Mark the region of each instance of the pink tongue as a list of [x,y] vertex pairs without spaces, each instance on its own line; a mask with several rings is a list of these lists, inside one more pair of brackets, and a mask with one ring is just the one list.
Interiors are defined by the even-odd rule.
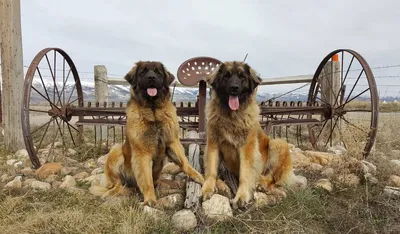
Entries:
[[230,106],[231,110],[235,110],[239,109],[239,101],[238,96],[229,96],[229,108]]
[[155,88],[148,88],[147,91],[148,95],[151,96],[156,96],[157,94],[157,89]]

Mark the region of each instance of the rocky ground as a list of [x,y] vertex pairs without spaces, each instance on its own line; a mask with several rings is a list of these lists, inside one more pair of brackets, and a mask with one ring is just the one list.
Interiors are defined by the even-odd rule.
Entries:
[[[359,160],[349,156],[344,148],[339,146],[331,148],[326,152],[304,151],[291,145],[291,152],[296,174],[295,185],[290,188],[283,188],[267,193],[256,191],[254,195],[254,202],[245,210],[233,210],[230,203],[230,199],[227,194],[215,194],[208,200],[202,203],[200,209],[194,212],[189,209],[184,209],[185,192],[187,177],[176,165],[170,162],[164,166],[161,177],[162,179],[175,181],[176,187],[165,189],[161,187],[157,190],[160,206],[156,209],[147,206],[143,207],[135,197],[135,207],[138,213],[142,212],[151,219],[160,220],[170,220],[171,227],[167,228],[170,232],[212,230],[218,232],[222,230],[231,230],[235,231],[244,230],[252,232],[263,232],[251,223],[262,217],[262,225],[276,218],[283,222],[279,213],[267,220],[256,211],[271,210],[288,206],[287,210],[296,210],[300,213],[304,212],[304,207],[300,210],[296,207],[303,202],[311,202],[310,197],[317,196],[325,198],[333,194],[342,193],[347,190],[362,192],[359,196],[365,198],[379,196],[376,201],[391,205],[395,216],[382,218],[391,221],[382,230],[388,233],[400,230],[400,226],[394,222],[400,220],[400,151],[396,150],[391,151],[389,156],[382,154],[374,153],[373,160]],[[82,161],[77,160],[78,152],[69,148],[67,157],[57,157],[59,162],[45,162],[48,151],[42,150],[40,159],[44,163],[38,170],[33,170],[26,150],[20,150],[14,154],[3,152],[4,156],[0,160],[1,165],[0,176],[0,187],[3,191],[0,208],[4,210],[4,206],[16,198],[27,197],[38,199],[48,194],[65,198],[65,193],[94,204],[108,204],[114,207],[134,207],[129,204],[131,197],[121,197],[103,200],[90,194],[89,189],[92,185],[98,185],[103,175],[103,167],[107,155],[92,158]],[[20,220],[12,220],[6,221],[8,216],[0,216],[0,228],[11,232],[17,230],[22,221],[27,219],[23,217],[24,210],[8,210],[10,217],[18,212]],[[324,222],[324,218],[314,216],[316,211],[310,211],[312,223]],[[306,226],[294,223],[300,229],[285,228],[283,232],[308,230]],[[317,225],[310,228],[309,232],[317,232],[321,228]],[[365,229],[355,226],[354,232]],[[226,223],[221,229],[216,223]],[[342,207],[350,210],[351,204]],[[111,207],[104,212],[110,215]],[[96,229],[85,229],[90,233]],[[290,221],[290,215],[284,218]],[[68,229],[63,232],[69,232],[74,229]],[[147,228],[138,232],[146,232]],[[292,204],[294,198],[297,204]],[[369,189],[375,192],[365,191]],[[322,228],[323,232],[329,232]],[[241,223],[238,228],[237,223]]]

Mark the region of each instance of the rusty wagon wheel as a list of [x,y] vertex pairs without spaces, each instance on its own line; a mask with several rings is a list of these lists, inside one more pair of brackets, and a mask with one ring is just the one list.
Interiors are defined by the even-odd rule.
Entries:
[[378,103],[379,101],[377,88],[374,77],[370,67],[364,58],[358,53],[352,50],[346,49],[339,49],[332,52],[325,57],[317,68],[310,86],[308,101],[312,102],[317,101],[326,106],[324,113],[321,117],[321,124],[317,125],[309,126],[309,134],[310,140],[314,148],[319,149],[328,147],[339,144],[345,147],[350,155],[361,155],[367,157],[375,141],[378,123]]
[[73,124],[76,118],[82,118],[81,116],[72,118],[69,107],[73,105],[77,106],[83,104],[83,95],[79,75],[73,62],[66,52],[58,48],[47,48],[40,51],[34,58],[27,71],[24,83],[24,97],[21,117],[22,119],[23,135],[27,151],[34,167],[38,168],[41,164],[38,155],[41,155],[47,162],[50,157],[55,158],[56,152],[60,150],[65,151],[78,143],[82,127],[75,127]]

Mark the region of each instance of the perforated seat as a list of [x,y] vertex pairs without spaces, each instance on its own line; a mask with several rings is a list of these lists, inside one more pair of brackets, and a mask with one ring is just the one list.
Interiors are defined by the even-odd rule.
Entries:
[[179,67],[177,73],[177,77],[180,83],[187,86],[194,86],[198,84],[200,80],[205,80],[207,75],[211,74],[221,63],[219,60],[211,57],[195,57],[190,59],[189,59],[182,63]]

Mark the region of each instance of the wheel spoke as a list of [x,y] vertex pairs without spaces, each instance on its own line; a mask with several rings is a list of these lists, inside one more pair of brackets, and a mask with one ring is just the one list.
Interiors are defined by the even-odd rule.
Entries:
[[349,94],[345,102],[346,104],[348,101],[348,100],[350,97],[356,86],[358,82],[361,77],[362,73],[364,73],[364,69],[363,68],[359,75],[356,81]]
[[354,127],[363,132],[366,134],[368,134],[366,131],[359,127],[347,120],[344,116],[340,116],[340,118],[348,124],[352,126],[353,127]]
[[42,128],[47,124],[51,123],[53,120],[53,119],[52,117],[49,121],[37,128],[33,131],[31,131],[31,135],[32,135]]
[[[331,147],[332,145],[332,138],[331,140],[332,134],[337,124],[339,118],[336,118],[335,123],[333,126],[332,128],[331,126],[331,131],[327,140],[325,144],[325,148],[327,145],[329,140],[331,143]],[[332,122],[331,120],[331,124],[332,126]]]
[[49,96],[45,85],[40,71],[38,67],[36,69],[38,73],[41,80],[42,85],[45,91],[46,95],[49,101],[50,99],[50,97]]
[[[350,70],[352,64],[355,57],[354,55],[353,55],[348,67],[344,78],[341,83],[341,88],[340,86],[339,92],[340,92],[344,93],[343,92],[344,85],[348,75],[348,73]],[[343,59],[344,55],[343,54],[343,50],[342,53],[342,67],[343,65]],[[336,106],[338,99],[336,99],[334,105],[335,106]],[[342,71],[342,79],[343,77],[343,69],[341,69]],[[341,96],[341,94],[340,96],[338,92],[338,97]]]
[[75,87],[77,86],[74,86],[72,91],[71,92],[66,105],[68,105],[70,102],[70,100],[74,91],[75,91]]
[[34,87],[32,86],[30,87],[34,90],[47,101],[48,101],[50,105],[55,107],[60,110],[59,107],[57,107],[54,103],[50,101],[51,100],[47,98]]
[[[54,100],[53,101],[55,102],[55,94],[57,91],[58,100],[60,100],[60,96],[56,82],[55,73],[55,71],[53,73],[53,70],[52,71],[51,67],[47,54],[45,54],[46,59],[48,64],[51,75],[52,75],[54,87],[53,94],[53,98]],[[54,50],[55,56],[56,54]],[[55,68],[54,69],[55,70]]]
[[318,139],[319,137],[326,125],[328,121],[329,120],[325,120],[325,121],[318,135],[317,136]]
[[31,109],[30,107],[29,111],[37,112],[44,113],[48,113],[48,111],[43,110]]
[[340,106],[345,106],[346,104],[351,102],[353,100],[360,96],[369,90],[371,89],[369,88],[366,89],[362,92],[351,99],[347,101],[343,104]]
[[47,126],[44,134],[43,134],[38,147],[37,148],[37,152],[35,153],[37,153],[41,146],[44,138],[47,132],[50,125],[50,123],[54,121],[53,117],[47,124]]

